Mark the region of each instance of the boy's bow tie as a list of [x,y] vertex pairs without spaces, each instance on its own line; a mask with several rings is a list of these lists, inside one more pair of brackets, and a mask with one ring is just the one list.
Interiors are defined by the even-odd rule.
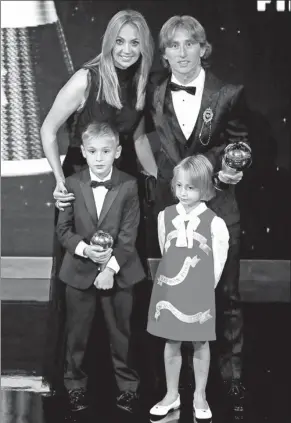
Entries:
[[111,180],[106,180],[108,181],[91,181],[90,185],[92,188],[96,188],[102,186],[104,186],[106,189],[111,190],[113,186]]
[[184,86],[177,84],[173,82],[170,82],[170,87],[171,91],[178,91],[183,90],[192,95],[195,95],[196,91],[196,87],[190,86]]

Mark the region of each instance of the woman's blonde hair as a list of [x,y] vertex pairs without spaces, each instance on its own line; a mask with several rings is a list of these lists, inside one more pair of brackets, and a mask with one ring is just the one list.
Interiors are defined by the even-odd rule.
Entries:
[[181,170],[188,174],[190,182],[195,188],[199,190],[201,195],[200,199],[203,201],[208,201],[215,196],[215,189],[213,185],[212,179],[213,173],[213,168],[211,163],[204,155],[200,154],[200,155],[185,157],[174,169],[171,184],[172,190],[175,196],[176,194],[176,185],[179,173]]
[[209,66],[209,58],[211,54],[212,50],[211,44],[207,41],[206,34],[204,27],[194,17],[187,15],[180,16],[176,15],[167,20],[162,27],[160,31],[159,38],[159,47],[161,55],[162,62],[165,67],[169,67],[167,60],[165,60],[163,56],[165,52],[166,47],[169,46],[174,36],[175,31],[179,28],[182,28],[188,31],[191,38],[198,42],[202,48],[205,48],[205,52],[201,59],[201,63],[204,68]]
[[139,35],[141,54],[140,64],[134,77],[134,82],[137,92],[136,109],[140,110],[144,109],[146,86],[153,59],[154,47],[154,43],[149,28],[143,15],[136,11],[132,10],[122,10],[115,14],[109,22],[103,37],[101,53],[96,57],[84,65],[84,69],[94,69],[99,68],[100,79],[99,88],[97,96],[97,102],[102,98],[109,104],[121,110],[122,106],[120,95],[120,87],[113,60],[112,53],[113,48],[120,30],[126,24],[132,24],[137,30]]

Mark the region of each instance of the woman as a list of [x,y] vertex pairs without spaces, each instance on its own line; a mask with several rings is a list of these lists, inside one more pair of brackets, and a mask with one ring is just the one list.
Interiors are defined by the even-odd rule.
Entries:
[[[55,175],[56,185],[54,192],[57,207],[61,210],[74,200],[74,196],[66,191],[65,178],[78,170],[84,163],[80,149],[80,129],[93,119],[100,121],[109,121],[115,125],[120,135],[120,142],[122,146],[121,159],[117,165],[120,169],[137,176],[137,157],[147,172],[152,174],[151,164],[155,168],[155,163],[150,148],[145,148],[142,142],[148,142],[143,136],[143,111],[145,103],[145,94],[149,73],[152,64],[154,45],[148,26],[143,16],[138,12],[131,10],[123,10],[114,15],[109,22],[103,38],[101,53],[77,71],[59,92],[41,128],[41,136],[44,151]],[[55,241],[53,270],[51,285],[51,306],[49,322],[44,373],[44,379],[53,390],[60,388],[64,359],[63,355],[65,338],[63,334],[64,317],[64,303],[63,299],[64,287],[57,277],[63,255],[59,243]],[[66,121],[68,123],[70,139],[70,143],[66,157],[62,168],[57,141],[57,132]],[[139,138],[138,143],[134,142]]]
[[[72,201],[72,196],[64,195],[66,191],[64,180],[68,173],[74,173],[76,165],[83,164],[80,152],[80,140],[78,136],[79,128],[93,118],[99,120],[113,120],[119,132],[123,149],[121,167],[128,172],[136,172],[134,146],[134,142],[143,132],[143,125],[142,112],[145,102],[145,91],[153,56],[153,41],[147,24],[141,13],[131,10],[117,12],[110,21],[104,34],[101,53],[75,73],[58,94],[41,128],[41,135],[44,152],[53,170],[56,180],[56,187],[54,193],[54,198],[60,201]],[[56,136],[59,129],[68,119],[72,138],[64,164],[64,170],[61,165]],[[144,166],[149,168],[150,162],[143,157],[138,146],[136,151],[139,159]],[[129,169],[124,163],[131,165]]]

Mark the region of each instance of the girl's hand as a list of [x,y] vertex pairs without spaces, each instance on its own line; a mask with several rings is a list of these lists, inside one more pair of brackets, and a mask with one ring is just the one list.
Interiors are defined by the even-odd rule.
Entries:
[[71,205],[71,202],[75,200],[75,198],[73,193],[68,193],[64,183],[63,181],[58,181],[55,188],[54,193],[53,191],[53,196],[56,201],[55,205],[59,210],[64,211],[64,207],[67,207]]

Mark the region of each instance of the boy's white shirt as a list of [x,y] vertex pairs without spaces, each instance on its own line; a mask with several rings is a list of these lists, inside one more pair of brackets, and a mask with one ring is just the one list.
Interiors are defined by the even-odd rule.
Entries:
[[[211,223],[211,229],[212,245],[214,264],[215,287],[216,287],[220,279],[227,257],[228,250],[229,246],[229,233],[226,225],[223,219],[215,215]],[[183,219],[185,221],[189,221],[188,225],[195,220],[196,220],[199,215],[207,209],[206,203],[201,202],[197,207],[187,214],[184,208],[181,203],[177,204],[176,208],[178,213]],[[165,238],[165,230],[164,211],[161,211],[158,216],[158,236],[161,253],[163,254],[164,247],[166,239]],[[184,235],[183,233],[179,233],[180,237]],[[186,235],[187,230],[184,230],[184,231]]]
[[[108,189],[102,186],[96,188],[92,188],[95,203],[97,212],[98,219],[99,218]],[[115,257],[111,256],[106,266],[114,270],[116,274],[121,269]],[[84,257],[83,251],[85,250],[83,249],[89,245],[83,241],[80,241],[75,250],[75,254]],[[110,172],[107,177],[102,180],[95,175],[93,173],[89,167],[89,170],[91,181],[98,181],[98,182],[110,180],[112,175],[112,167]]]

